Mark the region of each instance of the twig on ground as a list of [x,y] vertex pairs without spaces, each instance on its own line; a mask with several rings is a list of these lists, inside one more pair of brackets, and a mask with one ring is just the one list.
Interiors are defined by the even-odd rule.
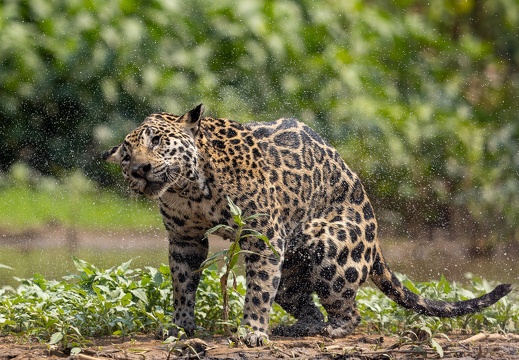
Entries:
[[458,341],[459,344],[464,344],[473,342],[482,341],[486,340],[491,341],[501,340],[510,341],[510,340],[519,341],[519,335],[513,334],[490,334],[480,333],[478,334],[466,339]]

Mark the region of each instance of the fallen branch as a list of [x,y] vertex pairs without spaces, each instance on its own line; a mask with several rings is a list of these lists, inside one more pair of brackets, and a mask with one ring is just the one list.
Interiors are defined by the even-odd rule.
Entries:
[[95,357],[83,354],[79,354],[74,357],[79,360],[102,360],[104,359],[109,360],[109,358],[103,357]]
[[519,341],[519,335],[513,334],[488,334],[480,333],[469,338],[457,342],[460,344],[464,344],[474,342],[482,341],[486,340],[491,341],[496,341],[500,340],[507,341],[513,340],[515,341]]
[[[392,349],[388,349],[386,350],[375,351],[367,352],[357,352],[358,355],[369,356],[389,354],[413,354],[418,355],[422,354],[431,355],[440,355],[434,350],[406,350]],[[460,352],[457,350],[444,350],[444,355],[447,354],[451,354]]]

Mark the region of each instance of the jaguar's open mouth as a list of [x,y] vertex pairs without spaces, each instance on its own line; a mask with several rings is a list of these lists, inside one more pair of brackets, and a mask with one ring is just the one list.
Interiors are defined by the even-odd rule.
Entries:
[[139,181],[130,181],[130,189],[137,193],[145,196],[149,198],[154,199],[158,198],[167,188],[167,184],[165,182],[153,181],[147,181],[143,179],[139,179]]
[[157,182],[147,181],[142,191],[143,194],[148,197],[153,198],[159,197],[161,194],[166,188],[167,184],[164,182]]

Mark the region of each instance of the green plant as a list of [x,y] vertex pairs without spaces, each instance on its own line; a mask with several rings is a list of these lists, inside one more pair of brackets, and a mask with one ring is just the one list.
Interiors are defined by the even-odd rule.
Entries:
[[[161,328],[169,327],[173,310],[170,299],[171,287],[169,267],[163,264],[158,268],[149,267],[132,269],[130,261],[108,269],[101,269],[82,260],[74,259],[77,272],[58,281],[48,280],[37,274],[30,279],[20,279],[18,288],[6,287],[0,289],[0,335],[17,334],[38,338],[50,347],[59,346],[79,351],[89,337],[112,335],[122,336],[138,332],[154,332]],[[414,341],[420,346],[427,343],[439,352],[434,337],[454,332],[475,333],[483,331],[492,332],[517,332],[519,327],[519,304],[515,292],[479,313],[446,320],[418,315],[396,305],[378,290],[370,287],[364,287],[359,290],[357,297],[358,308],[363,318],[359,331],[398,335],[405,341]],[[223,272],[214,264],[204,270],[197,294],[197,305],[195,311],[197,323],[213,334],[222,330],[222,310],[223,299],[220,282]],[[402,281],[413,291],[419,292],[427,296],[449,301],[454,301],[477,296],[491,289],[493,285],[484,279],[467,275],[471,285],[463,288],[442,278],[438,281],[413,283],[401,276]],[[235,279],[236,287],[229,292],[229,314],[232,319],[240,319],[246,289],[244,276],[236,275]],[[275,304],[271,321],[272,325],[294,321]],[[412,333],[420,333],[427,335],[418,340],[408,336]]]
[[[218,269],[217,264],[214,264],[203,270],[202,277],[197,292],[195,314],[197,324],[210,333],[218,333],[225,332],[228,327],[229,323],[223,320],[222,312],[224,307],[224,299],[222,295],[221,279],[223,275],[224,269]],[[241,275],[236,275],[233,279],[231,286],[232,291],[228,291],[228,318],[238,322],[242,318],[242,314],[246,289],[246,284],[245,277]]]
[[[11,333],[37,337],[47,342],[50,347],[61,346],[72,348],[80,346],[90,337],[113,335],[125,336],[137,332],[154,332],[161,328],[169,328],[173,311],[170,299],[171,289],[169,269],[168,265],[162,265],[158,268],[150,267],[131,269],[131,260],[117,266],[106,269],[101,269],[86,261],[74,258],[76,272],[65,277],[60,281],[49,280],[38,274],[29,279],[18,279],[19,287],[4,287],[0,289],[0,336]],[[198,291],[196,313],[197,322],[208,331],[216,333],[221,331],[222,320],[220,311],[223,301],[219,281],[221,274],[215,265],[204,270]],[[246,288],[244,276],[236,276],[235,281],[236,289],[230,296],[228,301],[232,318],[240,318],[243,305],[243,297]]]
[[20,280],[20,286],[15,290],[11,288],[3,288],[0,292],[2,296],[0,303],[0,334],[17,333],[49,339],[49,345],[60,344],[67,347],[76,347],[81,345],[87,337],[107,335],[125,335],[136,332],[146,332],[155,330],[168,324],[171,317],[169,269],[165,264],[159,268],[129,269],[130,261],[106,270],[102,270],[82,260],[73,259],[79,273],[65,277],[62,281],[48,280],[37,274],[31,279]]
[[[253,254],[253,252],[241,249],[240,242],[244,239],[250,237],[254,237],[263,241],[271,249],[275,256],[279,258],[279,255],[266,236],[253,229],[245,228],[247,222],[263,216],[268,216],[265,214],[254,214],[247,217],[243,217],[242,210],[227,196],[229,208],[235,225],[235,228],[225,224],[219,224],[206,231],[206,236],[214,233],[220,230],[224,230],[234,234],[234,238],[229,249],[223,250],[216,253],[211,256],[202,263],[200,270],[201,271],[220,261],[224,261],[223,272],[220,277],[220,284],[223,300],[222,315],[222,319],[225,331],[227,335],[231,334],[230,330],[229,315],[229,299],[231,291],[237,292],[238,283],[237,282],[237,276],[234,270],[238,262],[239,256],[246,253]],[[233,282],[229,289],[229,281]]]

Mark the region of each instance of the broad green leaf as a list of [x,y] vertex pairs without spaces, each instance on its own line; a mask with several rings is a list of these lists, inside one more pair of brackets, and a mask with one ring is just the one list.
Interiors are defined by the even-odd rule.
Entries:
[[73,257],[73,261],[74,265],[78,271],[82,271],[82,273],[87,266],[87,263],[83,260],[81,260],[75,257]]
[[408,279],[406,279],[402,281],[403,285],[416,294],[420,294],[420,292],[416,287],[414,283]]
[[444,293],[447,294],[451,292],[452,290],[451,284],[449,282],[445,277],[444,275],[441,275],[440,279],[438,283],[438,287],[443,290]]
[[144,289],[133,289],[135,290],[130,290],[131,293],[146,304],[146,306],[149,302],[148,303],[148,298]]
[[156,286],[160,286],[164,281],[164,277],[161,272],[159,272],[157,271],[153,277],[152,280],[155,285]]
[[118,267],[118,269],[121,269],[124,273],[129,268],[132,261],[132,259],[128,260],[130,261],[125,262]]
[[436,340],[431,338],[430,341],[431,347],[437,352],[441,359],[442,357],[443,359],[444,353],[443,349],[440,345]]
[[63,338],[63,333],[61,332],[56,332],[54,333],[53,333],[48,344],[50,345],[54,345],[59,343]]
[[161,264],[159,268],[159,270],[161,274],[169,276],[170,272],[170,270],[169,265],[163,264]]

